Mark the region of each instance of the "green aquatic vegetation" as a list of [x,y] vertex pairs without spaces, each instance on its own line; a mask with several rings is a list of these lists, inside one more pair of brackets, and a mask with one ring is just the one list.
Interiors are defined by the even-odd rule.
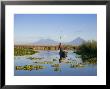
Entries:
[[57,61],[57,59],[53,59],[53,61]]
[[50,61],[44,61],[44,64],[52,64],[54,62]]
[[41,65],[37,65],[33,67],[37,70],[46,68],[46,67]]
[[74,68],[75,66],[76,65],[70,64],[70,68]]
[[14,48],[14,56],[20,56],[29,55],[33,55],[34,54],[39,52],[37,51],[32,50],[34,49],[25,48]]
[[47,64],[52,64],[53,62],[52,61],[48,61]]
[[65,63],[70,64],[68,63],[72,63],[72,61],[66,61]]
[[80,64],[74,65],[75,64],[70,64],[70,68],[82,68],[86,66],[84,64]]
[[95,41],[90,41],[86,42],[84,44],[80,45],[77,51],[76,52],[79,56],[80,54],[83,61],[83,62],[87,61],[85,62],[90,61],[90,59],[95,58],[95,61],[94,62],[98,61],[97,60],[97,42]]
[[30,57],[27,59],[36,60],[41,60],[42,58]]
[[50,66],[52,67],[60,67],[60,64],[54,64],[52,65]]
[[30,71],[33,70],[37,70],[47,68],[45,66],[39,65],[34,65],[36,66],[32,65],[26,65],[24,66],[16,66],[16,70],[26,70]]
[[55,67],[54,70],[56,72],[61,72],[61,68],[57,67]]
[[43,62],[35,62],[33,63],[44,64],[53,64],[53,62],[51,61],[45,61]]
[[92,58],[88,60],[85,60],[85,63],[88,64],[97,64],[97,59],[96,58]]

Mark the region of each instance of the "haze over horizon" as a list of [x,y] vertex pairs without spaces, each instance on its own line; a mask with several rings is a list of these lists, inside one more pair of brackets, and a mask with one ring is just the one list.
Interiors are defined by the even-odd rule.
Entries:
[[[79,37],[85,40],[97,40],[97,15],[95,14],[15,14],[14,19],[14,42],[15,44],[20,43],[30,43],[38,41],[42,39],[51,39],[55,41],[62,42],[69,42],[73,40],[78,37]],[[60,38],[61,36],[61,40]]]

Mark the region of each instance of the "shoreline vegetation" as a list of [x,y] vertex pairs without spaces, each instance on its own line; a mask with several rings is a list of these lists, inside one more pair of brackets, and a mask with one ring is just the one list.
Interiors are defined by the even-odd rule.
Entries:
[[[97,62],[97,42],[93,40],[91,41],[86,42],[81,45],[77,46],[76,49],[72,50],[75,51],[72,53],[76,53],[76,54],[80,56],[78,57],[83,59],[81,60],[85,63],[96,64]],[[40,53],[39,52],[34,50],[31,48],[27,48],[23,47],[25,48],[14,48],[14,56],[19,56],[32,55],[36,53]],[[38,58],[30,57],[27,59],[36,60],[40,60],[43,58]],[[55,61],[54,58],[53,61]]]
[[34,49],[25,48],[14,48],[14,56],[20,56],[29,55],[33,55],[34,54],[39,52],[37,51],[32,50]]
[[96,64],[97,62],[97,42],[93,40],[91,41],[85,42],[84,44],[80,45],[78,49],[75,53],[79,55],[81,55],[81,57],[83,61],[83,62],[92,64]]

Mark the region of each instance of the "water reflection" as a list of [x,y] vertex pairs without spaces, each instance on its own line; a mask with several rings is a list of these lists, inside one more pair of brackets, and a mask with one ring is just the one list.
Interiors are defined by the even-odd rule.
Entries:
[[54,70],[56,72],[61,72],[61,68],[59,67],[55,67]]
[[[65,58],[60,59],[59,55],[59,51],[38,51],[40,52],[30,56],[17,56],[13,57],[15,58],[15,71],[15,75],[20,76],[22,75],[27,76],[25,75],[32,76],[55,76],[59,75],[64,76],[84,76],[82,75],[87,76],[85,75],[89,76],[93,76],[97,75],[97,70],[96,65],[86,64],[83,63],[81,58],[77,55],[71,51],[68,51],[68,56]],[[31,71],[21,70],[16,70],[16,66],[25,66],[28,65],[32,65],[32,69],[33,68]],[[58,74],[56,73],[59,72]]]

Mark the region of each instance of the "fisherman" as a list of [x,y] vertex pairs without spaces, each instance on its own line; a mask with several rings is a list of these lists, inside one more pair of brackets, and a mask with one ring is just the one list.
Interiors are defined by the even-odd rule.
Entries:
[[66,53],[63,49],[63,47],[60,42],[58,49],[60,50],[59,54],[60,56],[60,60],[62,60],[62,58],[66,58],[67,56],[67,51]]

